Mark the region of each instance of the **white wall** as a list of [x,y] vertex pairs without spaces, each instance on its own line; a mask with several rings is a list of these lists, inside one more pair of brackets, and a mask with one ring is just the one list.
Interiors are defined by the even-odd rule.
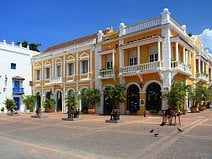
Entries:
[[[13,98],[12,91],[13,86],[12,85],[12,77],[16,76],[20,76],[26,79],[23,82],[23,86],[25,94],[23,95],[31,95],[31,88],[29,85],[29,81],[32,81],[31,64],[31,57],[34,55],[39,54],[39,52],[32,51],[28,49],[17,46],[6,44],[5,41],[2,43],[0,43],[0,92],[0,109],[4,106],[4,102],[6,98]],[[11,63],[16,63],[16,69],[11,69]],[[23,104],[21,104],[20,111],[22,111],[23,112],[25,108]],[[5,76],[7,76],[7,85],[5,85]],[[3,89],[5,88],[7,89],[4,93]]]

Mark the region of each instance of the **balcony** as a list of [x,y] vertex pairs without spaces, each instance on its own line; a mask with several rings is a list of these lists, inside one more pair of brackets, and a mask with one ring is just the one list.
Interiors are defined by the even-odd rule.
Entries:
[[89,74],[91,73],[84,73],[79,75],[80,80],[90,80],[91,75]]
[[179,61],[172,61],[171,63],[171,67],[173,71],[177,71],[183,74],[190,76],[191,74],[191,67],[190,66],[183,63]]
[[13,95],[19,95],[24,94],[24,88],[13,88]]
[[202,73],[203,74],[199,74],[198,72],[197,76],[199,81],[205,82],[209,82],[208,81],[207,75]]
[[119,69],[120,73],[119,75],[123,76],[132,75],[140,74],[151,73],[156,72],[161,70],[162,66],[162,62],[161,61],[157,61],[155,62],[151,62],[138,65],[131,66],[127,66]]
[[62,82],[62,77],[52,77],[52,84],[61,84]]
[[105,70],[101,70],[100,69],[99,74],[98,78],[100,79],[104,79],[113,78],[115,77],[115,70],[113,69],[106,69]]

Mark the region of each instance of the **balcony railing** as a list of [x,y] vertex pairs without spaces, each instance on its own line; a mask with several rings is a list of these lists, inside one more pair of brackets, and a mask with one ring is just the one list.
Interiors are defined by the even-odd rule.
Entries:
[[24,94],[24,88],[13,88],[13,94]]
[[140,65],[128,66],[121,68],[120,69],[120,75],[124,75],[137,74],[143,73],[154,72],[160,70],[161,70],[162,64],[162,62],[160,61],[156,61],[158,62],[153,62],[141,64]]
[[207,82],[208,81],[207,76],[208,75],[201,73],[203,74],[199,74],[198,79],[202,81]]
[[53,77],[52,80],[52,84],[62,83],[62,77]]
[[149,28],[160,25],[161,23],[162,18],[160,17],[156,17],[158,18],[151,19],[147,21],[134,25],[127,27],[126,32],[126,34],[128,34],[141,30]]
[[115,77],[115,73],[114,69],[107,69],[105,70],[100,70],[99,72],[99,76],[98,77],[102,79],[103,78],[111,78]]
[[81,81],[82,80],[89,80],[90,78],[90,73],[84,73],[79,75]]
[[190,66],[183,63],[179,61],[173,61],[172,60],[171,65],[172,70],[177,70],[183,72],[187,74],[190,74],[191,76],[191,67]]

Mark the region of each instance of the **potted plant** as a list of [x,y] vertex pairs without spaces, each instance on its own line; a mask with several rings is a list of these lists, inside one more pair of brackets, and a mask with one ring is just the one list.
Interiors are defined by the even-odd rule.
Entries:
[[49,112],[48,113],[52,111],[52,109],[55,104],[55,100],[53,99],[47,99],[49,98],[45,99],[44,104],[43,102],[43,106],[45,110],[45,112]]
[[126,100],[126,96],[124,95],[125,89],[125,87],[121,85],[111,86],[113,85],[106,85],[104,90],[104,94],[105,100],[109,101],[112,105],[112,109],[113,109],[111,113],[114,112],[120,112],[119,109],[119,103],[124,103]]
[[170,91],[163,94],[162,97],[163,98],[167,98],[168,100],[169,109],[173,110],[174,111],[179,112],[183,110],[184,110],[184,103],[186,95],[186,94],[188,91],[188,86],[187,86],[184,84],[180,82],[175,82],[175,80],[172,84],[171,89]]
[[84,97],[88,104],[88,113],[90,114],[94,114],[95,112],[95,108],[96,102],[97,104],[100,100],[100,91],[98,89],[94,88],[88,88],[90,89],[86,89],[83,93],[84,93]]
[[66,98],[66,105],[68,109],[68,118],[78,118],[79,116],[79,110],[77,109],[78,107],[78,96],[77,92],[72,91],[70,92],[69,92]]
[[26,111],[28,112],[32,112],[34,109],[36,100],[36,96],[30,95],[26,95],[28,96],[24,96],[23,103],[24,103],[26,107]]
[[3,113],[5,108],[3,106],[1,109],[2,114]]
[[11,114],[12,116],[14,112],[14,108],[16,107],[15,101],[13,99],[9,99],[7,98],[4,103],[5,105],[7,110],[11,112]]

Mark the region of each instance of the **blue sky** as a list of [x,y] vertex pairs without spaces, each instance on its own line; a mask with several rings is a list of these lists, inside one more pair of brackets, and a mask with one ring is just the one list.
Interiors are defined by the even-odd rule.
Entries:
[[90,34],[96,33],[99,29],[103,30],[110,27],[118,28],[120,22],[124,22],[127,26],[152,18],[159,16],[164,8],[168,8],[171,13],[171,15],[180,25],[187,24],[187,32],[191,32],[196,35],[201,35],[206,46],[212,50],[212,0],[133,0],[5,0],[1,1],[0,10],[0,41],[6,39],[8,43],[22,41],[26,40],[30,43],[41,43],[40,51],[42,51],[51,46]]

